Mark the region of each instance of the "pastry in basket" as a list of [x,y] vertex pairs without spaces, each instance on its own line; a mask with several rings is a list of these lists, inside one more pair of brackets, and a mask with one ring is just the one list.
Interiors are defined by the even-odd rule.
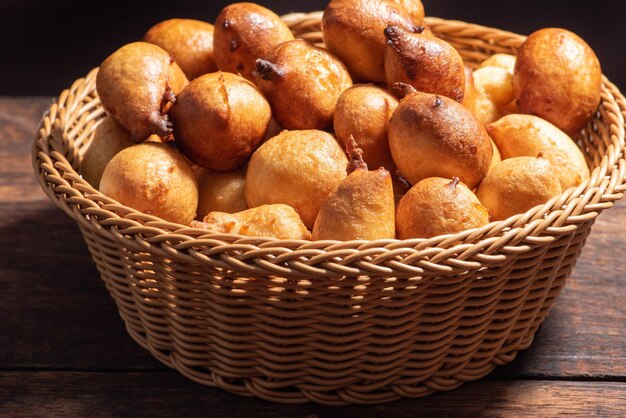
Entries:
[[489,172],[480,185],[476,193],[479,200],[488,210],[492,221],[503,220],[511,216],[525,212],[534,207],[545,203],[552,198],[561,194],[562,190],[559,180],[558,173],[548,160],[540,156],[536,157],[517,157],[506,159],[495,165]]
[[476,187],[488,171],[492,158],[493,151],[490,139],[483,125],[466,107],[447,97],[418,92],[414,92],[403,99],[392,116],[389,125],[389,143],[393,159],[401,173],[412,185],[428,177],[460,178],[462,182],[472,189]]
[[473,110],[474,115],[485,125],[489,124],[499,119],[503,116],[503,111],[487,96],[483,94],[477,92]]
[[356,140],[356,146],[362,150],[365,163],[372,169],[383,167],[392,172],[396,169],[390,153],[388,141],[388,128],[389,120],[398,104],[397,99],[386,91],[371,84],[366,85],[357,85],[347,90],[340,96],[334,116],[334,128],[336,136],[342,147],[346,148],[348,141],[351,136]]
[[456,233],[486,225],[489,221],[487,210],[479,201],[475,194],[457,178],[451,179],[433,177],[425,179],[414,185],[404,197],[399,202],[396,215],[396,224],[398,239],[429,238],[440,235]]
[[513,72],[516,61],[516,57],[508,54],[496,54],[481,63],[480,68],[473,73],[474,82],[474,86],[476,93],[473,110],[476,116],[486,125],[500,119],[503,115],[520,112],[517,108],[512,81]]
[[583,181],[589,178],[590,174],[585,158],[581,150],[569,136],[552,124],[538,117],[530,115],[513,114],[504,117],[497,121],[487,126],[487,130],[497,145],[504,159],[521,156],[535,156],[542,152],[544,158],[550,162],[554,168],[563,190],[577,186]]
[[190,226],[209,230],[216,233],[238,234],[253,237],[263,237],[281,239],[308,240],[312,236],[302,222],[297,212],[290,206],[283,204],[272,204],[270,205],[263,205],[232,214],[220,212],[212,212],[207,215],[202,222],[193,221]]
[[245,196],[245,170],[241,169],[235,171],[221,172],[203,169],[197,176],[198,181],[199,197],[197,214],[197,218],[201,219],[209,213],[215,211],[220,212],[233,213],[242,211],[248,208]]
[[114,156],[105,168],[100,184],[100,191],[104,194],[122,204],[147,214],[159,217],[167,221],[185,224],[189,224],[195,217],[198,204],[198,190],[195,175],[184,157],[169,145],[161,143],[147,142],[124,149]]
[[391,0],[392,3],[396,3],[404,7],[409,13],[414,23],[418,26],[422,25],[425,15],[425,11],[424,6],[421,0]]
[[189,80],[210,72],[215,72],[217,68],[215,62],[213,48],[213,41],[214,27],[210,23],[192,19],[170,19],[152,26],[144,36],[144,41],[160,46],[171,55]]
[[270,105],[254,84],[244,78],[234,74],[225,72],[218,72],[201,76],[192,81],[179,95],[170,113],[174,128],[175,137],[183,152],[191,161],[202,167],[222,171],[229,171],[241,167],[264,139],[269,127],[272,114]]
[[321,207],[313,228],[312,235],[312,240],[338,240],[342,241],[357,240],[374,240],[378,239],[395,238],[395,218],[394,193],[391,175],[386,169],[382,168],[372,171],[368,171],[368,166],[363,160],[362,151],[356,147],[355,139],[351,136],[347,147],[350,157],[349,174],[330,193]]
[[384,31],[387,41],[384,58],[384,65],[387,83],[390,88],[395,82],[402,82],[410,85],[420,92],[442,95],[453,99],[461,103],[464,97],[465,81],[465,68],[463,60],[459,53],[448,43],[433,36],[421,33],[421,31],[407,30],[398,26],[389,26]]
[[99,98],[106,113],[129,131],[134,141],[142,142],[153,133],[163,137],[172,134],[172,127],[167,114],[176,96],[188,82],[184,74],[168,53],[158,46],[144,42],[135,42],[121,47],[102,63],[97,76],[96,87]]
[[323,129],[332,127],[333,117],[338,100],[343,91],[352,86],[352,80],[344,64],[332,54],[303,40],[294,40],[277,45],[264,58],[256,61],[255,82],[271,104],[274,117],[280,126],[286,129]]
[[408,11],[399,4],[385,0],[332,0],[325,9],[321,24],[323,37],[326,47],[344,62],[355,79],[378,82],[385,82],[384,54],[386,41],[383,30],[391,25],[401,27],[407,30],[412,30],[415,26],[419,26],[422,22],[413,22]]
[[491,142],[493,151],[493,154],[492,159],[490,165],[490,169],[502,160],[502,157],[498,147],[492,138]]
[[476,97],[477,93],[475,87],[472,68],[465,64],[464,68],[465,80],[463,101],[461,103],[473,112],[474,112],[476,103]]
[[278,44],[294,39],[292,32],[276,14],[269,9],[253,3],[234,3],[224,8],[215,21],[214,46],[215,58],[218,69],[241,75],[250,80],[254,80],[252,73],[255,68],[256,59],[263,58]]
[[505,69],[509,74],[513,75],[516,63],[517,57],[513,55],[509,54],[499,53],[491,56],[485,60],[480,64],[480,68],[489,67],[497,67]]
[[505,69],[494,66],[486,66],[478,69],[473,73],[474,83],[477,94],[487,97],[490,100],[500,109],[504,107],[515,100],[515,96],[513,88],[512,75]]
[[307,228],[312,228],[320,208],[328,195],[346,175],[348,160],[342,148],[331,134],[317,130],[306,130],[304,131],[285,131],[264,143],[251,157],[247,171],[245,189],[246,199],[250,208],[266,204],[283,203],[293,207],[299,214]]
[[133,145],[134,143],[131,138],[130,133],[115,121],[109,117],[105,117],[95,130],[93,138],[81,161],[80,170],[83,178],[95,188],[99,187],[100,181],[104,170],[109,161],[120,151]]
[[598,59],[592,49],[577,35],[564,29],[550,28],[540,30],[530,35],[520,48],[514,74],[514,89],[521,113],[533,114],[549,121],[568,134],[573,135],[585,127],[597,109],[601,98],[602,73]]

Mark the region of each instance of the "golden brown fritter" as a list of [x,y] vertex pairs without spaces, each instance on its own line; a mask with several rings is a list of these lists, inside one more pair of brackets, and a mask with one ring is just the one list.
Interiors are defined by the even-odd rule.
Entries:
[[314,225],[312,236],[312,240],[336,240],[345,241],[362,239],[369,240],[395,238],[395,217],[394,194],[391,176],[388,171],[383,168],[373,171],[368,171],[366,167],[357,169],[342,180],[328,196],[322,205]]
[[158,46],[144,42],[135,42],[121,47],[103,62],[98,72],[96,83],[97,93],[104,109],[110,117],[127,129],[135,142],[142,142],[153,133],[163,137],[172,134],[172,128],[167,114],[176,96],[188,82],[184,74],[168,53]]
[[197,214],[197,218],[201,219],[209,213],[214,212],[236,213],[248,209],[247,203],[245,197],[245,170],[240,170],[225,172],[220,172],[203,169],[197,176],[198,180],[199,198]]
[[83,157],[80,168],[80,172],[83,178],[95,188],[99,187],[101,177],[104,170],[109,161],[120,151],[133,145],[134,143],[131,138],[130,133],[108,116],[98,126],[94,132],[94,137]]
[[571,136],[584,128],[595,112],[600,102],[602,75],[599,61],[591,48],[577,35],[564,29],[548,28],[537,31],[530,35],[520,48],[514,74],[514,85],[516,98],[521,112],[538,116],[550,122]]
[[390,25],[412,30],[415,26],[408,11],[399,4],[384,0],[332,0],[325,9],[321,23],[323,37],[326,47],[335,54],[345,63],[351,74],[357,80],[379,82],[385,82],[384,54],[386,40],[383,31]]
[[424,6],[421,0],[390,0],[394,3],[396,3],[404,7],[409,13],[413,21],[416,26],[422,26],[424,19],[425,15],[425,11]]
[[563,190],[577,186],[584,180],[589,179],[590,173],[583,153],[569,136],[550,123],[536,116],[529,115],[511,114],[487,126],[487,130],[499,148],[504,159],[522,156],[536,156],[540,153],[550,162],[556,171]]
[[389,143],[393,159],[401,173],[412,185],[428,177],[458,178],[470,188],[475,188],[488,171],[493,152],[490,139],[483,125],[469,110],[459,103],[446,97],[417,92],[408,96],[402,100],[391,118],[389,126]]
[[332,126],[334,114],[338,100],[343,91],[352,86],[352,81],[346,68],[338,59],[327,51],[302,40],[294,40],[277,45],[263,60],[257,60],[255,75],[257,84],[271,104],[274,118],[284,129],[324,129]]
[[276,45],[294,39],[293,35],[290,30],[274,12],[262,6],[252,3],[243,2],[231,4],[222,10],[215,23],[214,45],[215,57],[218,69],[241,75],[249,80],[254,81],[253,73],[257,59],[264,58]]
[[206,229],[216,233],[238,234],[253,237],[264,237],[289,240],[308,240],[312,236],[301,220],[298,214],[292,207],[282,204],[273,204],[271,205],[263,205],[232,214],[219,212],[211,212],[205,217],[203,222],[193,222],[190,226]]
[[146,142],[123,150],[113,157],[105,169],[100,184],[100,191],[107,196],[116,200],[122,204],[128,206],[144,213],[160,217],[165,220],[182,224],[188,224],[195,218],[198,202],[198,192],[196,180],[193,171],[183,156],[165,143]]
[[477,191],[477,196],[480,201],[488,210],[492,221],[504,220],[509,217],[526,211],[538,205],[544,204],[554,196],[560,195],[562,191],[556,171],[547,159],[532,157],[516,157],[501,161],[492,168],[480,185]]
[[183,152],[191,161],[205,168],[222,171],[229,171],[241,167],[264,139],[268,130],[271,117],[270,105],[254,84],[242,77],[226,72],[219,72],[204,75],[193,80],[180,94],[170,113],[174,126],[175,137]]
[[456,178],[452,180],[438,177],[424,179],[412,187],[410,191],[401,199],[397,209],[396,219],[397,235],[399,239],[424,238],[430,238],[441,235],[452,234],[483,226],[489,223],[489,217],[486,208],[482,206],[478,199],[470,189]]
[[365,162],[373,169],[384,167],[388,170],[395,170],[395,165],[391,157],[388,140],[388,130],[389,120],[398,105],[398,101],[386,91],[371,84],[366,85],[357,85],[344,91],[338,101],[334,117],[334,128],[337,139],[345,149],[351,135],[355,138],[356,146],[362,149]]
[[175,61],[190,80],[204,74],[217,71],[214,57],[213,44],[214,25],[202,21],[191,19],[169,19],[154,25],[144,36],[145,41],[159,46],[173,56]]
[[253,155],[249,162],[245,187],[246,199],[250,207],[266,204],[283,203],[293,207],[300,215],[307,228],[312,228],[321,206],[328,195],[346,175],[348,160],[343,150],[333,136],[325,132],[316,130],[306,130],[304,131],[285,131],[264,143]]
[[465,86],[465,67],[462,57],[450,44],[438,38],[421,33],[407,30],[397,26],[389,26],[384,31],[387,41],[384,58],[384,65],[387,83],[390,88],[396,81],[412,85],[416,90],[427,93],[443,95],[459,102],[463,101]]

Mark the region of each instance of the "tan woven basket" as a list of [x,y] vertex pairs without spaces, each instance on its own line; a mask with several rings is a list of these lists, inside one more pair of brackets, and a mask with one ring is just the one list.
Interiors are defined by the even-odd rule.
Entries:
[[[90,187],[77,172],[81,158],[103,113],[95,91],[95,70],[65,90],[43,119],[33,147],[33,167],[44,190],[57,205],[77,221],[97,267],[133,339],[163,363],[195,381],[235,393],[287,403],[316,402],[325,404],[378,403],[454,389],[464,382],[482,378],[495,367],[513,361],[518,351],[528,348],[572,270],[597,215],[622,197],[626,167],[624,159],[624,98],[613,84],[604,78],[601,103],[596,117],[577,139],[593,172],[590,180],[527,213],[471,231],[431,239],[342,242],[283,241],[215,234],[170,223],[119,204]],[[515,53],[524,37],[467,23],[429,18],[433,32],[455,46],[469,63],[476,64],[495,52]],[[287,15],[284,19],[298,36],[321,44],[320,13]]]

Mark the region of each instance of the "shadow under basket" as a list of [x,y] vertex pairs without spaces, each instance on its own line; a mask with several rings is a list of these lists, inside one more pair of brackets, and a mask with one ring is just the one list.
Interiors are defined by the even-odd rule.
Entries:
[[[104,114],[95,91],[96,69],[62,93],[43,119],[33,146],[33,165],[37,178],[47,195],[79,225],[90,252],[132,338],[163,363],[195,381],[241,395],[252,396],[283,403],[313,402],[332,405],[378,403],[454,389],[464,382],[482,378],[497,366],[511,362],[519,351],[528,348],[568,278],[598,214],[622,197],[625,188],[624,133],[625,100],[616,87],[604,77],[601,103],[595,117],[576,139],[593,171],[590,180],[521,215],[471,231],[429,239],[338,242],[285,241],[218,234],[170,223],[124,206],[93,189],[78,173],[79,162]],[[525,37],[463,22],[428,18],[434,33],[456,47],[469,65],[476,65],[494,53],[515,53]],[[283,16],[297,36],[321,44],[320,12]]]

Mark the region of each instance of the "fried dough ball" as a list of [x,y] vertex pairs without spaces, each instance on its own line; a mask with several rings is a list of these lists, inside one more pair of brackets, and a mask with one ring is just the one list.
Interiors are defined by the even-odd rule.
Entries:
[[240,170],[225,172],[218,172],[204,169],[197,175],[198,183],[199,197],[197,214],[197,218],[201,219],[209,213],[214,212],[236,213],[248,209],[247,203],[245,197],[245,170]]
[[109,117],[105,117],[95,130],[93,139],[82,159],[80,169],[83,178],[95,188],[99,187],[101,177],[104,170],[109,161],[120,151],[133,145],[134,143],[131,138],[130,133],[115,121]]
[[389,120],[398,105],[398,101],[386,91],[373,85],[356,85],[343,92],[338,101],[334,117],[334,128],[337,139],[345,149],[351,135],[356,141],[356,146],[363,151],[363,158],[369,167],[375,168],[384,167],[389,170],[395,170],[395,165],[391,157],[388,140],[388,128]]
[[413,21],[416,26],[421,26],[424,20],[425,14],[425,10],[423,4],[421,0],[391,0],[392,3],[398,4],[404,7],[409,13]]
[[515,100],[515,96],[513,87],[512,76],[507,70],[499,67],[490,66],[480,68],[473,73],[475,88],[479,95],[487,96],[498,108],[502,108]]
[[493,55],[481,63],[480,68],[489,67],[497,67],[505,69],[509,74],[513,75],[516,63],[517,57],[513,55],[500,53]]
[[214,44],[215,58],[218,69],[241,75],[249,80],[254,81],[253,73],[257,59],[263,58],[277,45],[294,39],[293,34],[280,17],[270,10],[254,3],[243,2],[231,4],[223,9],[217,18],[215,25]]
[[401,102],[391,118],[389,126],[389,143],[393,159],[401,173],[412,185],[428,177],[460,178],[468,187],[475,188],[488,171],[493,152],[490,139],[483,125],[467,108],[455,101],[446,97],[417,92],[408,96]]
[[401,27],[407,30],[412,30],[416,24],[421,26],[421,22],[413,22],[408,11],[399,4],[384,0],[332,0],[325,9],[322,20],[322,33],[326,47],[343,61],[355,79],[377,82],[385,82],[384,54],[386,40],[383,32],[389,25]]
[[283,203],[292,206],[300,215],[307,228],[312,228],[320,208],[327,196],[346,175],[347,158],[341,147],[332,135],[322,131],[307,130],[305,131],[285,131],[264,143],[253,155],[248,166],[245,189],[246,199],[250,207],[266,204]]
[[99,98],[106,113],[130,132],[134,142],[142,142],[152,134],[167,136],[173,132],[167,113],[176,96],[188,82],[184,74],[168,53],[158,46],[144,42],[135,42],[121,47],[102,63],[97,75],[96,87]]
[[530,35],[520,48],[514,74],[514,86],[516,96],[521,112],[538,116],[550,122],[571,136],[585,127],[595,112],[600,102],[602,75],[599,61],[591,48],[577,35],[564,29],[548,28],[539,30]]
[[490,165],[490,169],[502,160],[501,154],[497,146],[493,140],[493,138],[491,141],[493,150],[493,154],[492,159]]
[[104,170],[100,184],[100,191],[107,196],[116,200],[122,204],[128,206],[144,213],[160,217],[167,221],[183,224],[188,224],[195,218],[198,201],[198,190],[195,176],[191,168],[183,156],[166,144],[151,142],[147,142],[124,149],[114,156]]
[[501,108],[501,112],[503,116],[509,115],[512,114],[520,114],[520,111],[518,106],[516,100],[513,100],[512,102],[502,107]]
[[265,141],[276,136],[284,130],[275,120],[276,119],[272,119],[270,122],[269,128],[264,141]]
[[210,72],[215,72],[217,68],[215,62],[213,50],[213,37],[214,29],[213,25],[202,21],[191,19],[169,19],[154,25],[144,36],[144,41],[159,46],[173,56],[176,62],[189,80]]
[[395,238],[395,217],[394,192],[390,173],[383,168],[370,172],[362,159],[362,151],[356,147],[355,141],[352,137],[347,147],[352,154],[350,165],[356,168],[334,188],[325,200],[321,207],[313,228],[312,240],[336,240],[345,241],[361,239],[368,240]]
[[536,116],[528,115],[513,114],[504,117],[486,128],[500,150],[504,159],[522,156],[535,156],[542,152],[544,158],[549,161],[554,168],[563,190],[577,186],[584,180],[589,179],[590,173],[585,158],[581,150],[569,136],[550,123]]
[[336,57],[324,50],[302,40],[294,40],[277,45],[264,59],[257,59],[255,75],[257,84],[271,104],[275,119],[284,129],[324,129],[332,126],[335,109],[339,98],[343,91],[352,86],[352,81],[346,68]]
[[475,106],[473,114],[485,125],[487,125],[501,118],[503,114],[493,101],[491,101],[488,97],[484,95],[478,94],[476,98]]
[[476,91],[473,74],[473,70],[469,66],[465,65],[464,69],[465,75],[465,80],[464,95],[463,99],[462,104],[473,112],[474,112],[476,105],[477,92]]
[[387,83],[390,88],[396,81],[412,85],[416,90],[427,93],[438,94],[451,98],[459,102],[463,101],[465,86],[465,68],[463,60],[459,53],[448,43],[435,37],[420,33],[416,33],[396,26],[389,26],[384,31],[387,41],[384,59],[386,78]]
[[283,204],[273,204],[256,207],[232,214],[220,212],[211,212],[205,217],[203,222],[193,222],[190,226],[206,229],[216,233],[238,234],[253,237],[264,237],[289,240],[309,240],[311,235],[301,220],[297,212],[290,206]]
[[424,179],[412,187],[409,191],[400,201],[397,209],[396,218],[397,235],[399,239],[424,238],[430,238],[441,235],[452,234],[480,227],[489,223],[489,217],[486,209],[470,189],[456,178],[452,180],[438,177]]
[[220,171],[229,171],[241,167],[264,139],[269,127],[271,116],[270,105],[254,84],[239,76],[224,72],[218,72],[204,75],[193,80],[180,94],[170,113],[174,125],[175,137],[183,152],[191,161],[203,167]]
[[480,185],[477,191],[477,197],[484,206],[488,208],[491,221],[503,220],[516,214],[522,213],[538,205],[544,204],[553,197],[561,194],[562,192],[557,173],[548,160],[540,157],[516,157],[501,161],[491,169]]

